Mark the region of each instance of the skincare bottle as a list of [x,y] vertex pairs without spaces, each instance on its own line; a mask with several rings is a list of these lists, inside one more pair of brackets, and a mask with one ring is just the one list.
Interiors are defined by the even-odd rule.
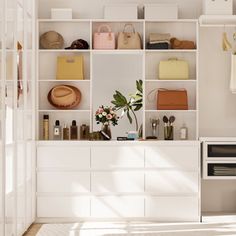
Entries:
[[65,123],[63,130],[63,140],[69,140],[70,136],[69,138],[69,129]]
[[43,118],[43,140],[49,140],[49,115],[44,115]]
[[77,140],[78,138],[78,126],[76,125],[76,121],[74,120],[73,119],[72,124],[70,127],[70,139],[73,140]]
[[53,130],[53,134],[54,140],[61,140],[61,135],[62,137],[61,132],[61,128],[59,120],[56,120]]
[[180,129],[180,140],[187,140],[188,138],[188,129],[184,123],[183,125]]

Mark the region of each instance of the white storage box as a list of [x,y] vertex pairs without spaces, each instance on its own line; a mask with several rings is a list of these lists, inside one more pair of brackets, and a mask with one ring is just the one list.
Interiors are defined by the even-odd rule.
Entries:
[[72,9],[68,8],[52,8],[51,11],[51,19],[72,19]]
[[176,4],[145,4],[144,9],[145,19],[149,20],[166,19],[177,19],[178,17],[178,5]]
[[104,19],[128,19],[126,20],[133,19],[137,19],[138,17],[138,5],[134,4],[113,4],[111,5],[105,5],[104,8]]
[[203,0],[203,13],[206,15],[232,15],[233,13],[233,0]]

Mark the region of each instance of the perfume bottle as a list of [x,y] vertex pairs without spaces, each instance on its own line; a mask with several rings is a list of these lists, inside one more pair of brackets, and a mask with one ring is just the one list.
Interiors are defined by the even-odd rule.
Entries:
[[188,138],[188,129],[184,123],[183,125],[180,129],[180,140],[187,140]]
[[43,140],[49,140],[49,115],[44,115],[43,118]]
[[74,120],[73,119],[72,124],[70,127],[70,139],[73,140],[77,140],[78,138],[78,126],[76,125],[76,121]]
[[69,140],[70,136],[69,135],[69,129],[65,123],[63,130],[63,140]]
[[53,134],[54,140],[61,140],[61,135],[62,137],[61,133],[61,130],[60,121],[58,120],[57,119],[53,128]]

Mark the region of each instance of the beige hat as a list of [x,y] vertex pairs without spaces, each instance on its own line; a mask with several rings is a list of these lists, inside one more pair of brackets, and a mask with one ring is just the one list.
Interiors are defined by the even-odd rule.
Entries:
[[64,44],[64,40],[62,36],[58,33],[54,31],[48,31],[40,36],[40,45],[41,49],[62,49]]
[[50,90],[48,94],[48,100],[51,105],[59,109],[70,109],[74,108],[78,106],[81,100],[81,93],[79,89],[73,86],[67,85],[57,85]]

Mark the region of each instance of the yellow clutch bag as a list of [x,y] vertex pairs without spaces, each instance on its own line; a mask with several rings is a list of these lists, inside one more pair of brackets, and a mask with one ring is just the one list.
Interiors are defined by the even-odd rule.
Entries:
[[84,73],[83,69],[84,65],[83,56],[59,56],[57,59],[57,70],[56,79],[59,80],[83,80],[84,78]]
[[184,60],[180,60],[176,58],[170,58],[169,60],[161,61],[160,60],[159,67],[159,79],[162,80],[185,80],[189,79],[189,67],[188,62]]

